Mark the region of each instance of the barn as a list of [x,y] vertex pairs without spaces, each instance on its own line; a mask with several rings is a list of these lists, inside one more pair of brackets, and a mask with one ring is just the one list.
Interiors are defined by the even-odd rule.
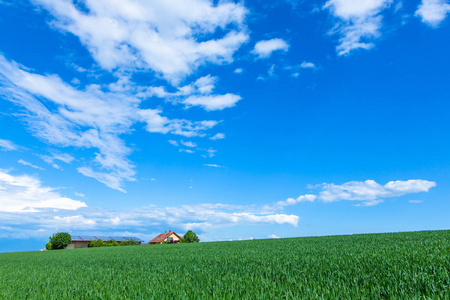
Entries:
[[71,235],[72,239],[72,243],[67,246],[66,249],[68,249],[87,248],[90,241],[100,240],[107,241],[111,240],[118,241],[116,242],[120,243],[123,241],[134,240],[139,242],[140,245],[144,241],[136,237],[113,236],[79,236]]
[[163,242],[174,243],[179,243],[182,238],[181,236],[174,232],[170,231],[168,232],[162,233],[157,236],[148,243],[151,244],[162,244]]

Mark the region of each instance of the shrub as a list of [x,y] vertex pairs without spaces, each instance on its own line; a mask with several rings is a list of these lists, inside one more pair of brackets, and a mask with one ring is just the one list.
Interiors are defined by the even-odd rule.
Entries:
[[45,246],[47,250],[52,250],[52,243],[49,241]]
[[50,242],[46,244],[46,248],[50,250],[63,249],[65,249],[72,241],[72,239],[69,233],[65,232],[60,232],[55,234],[54,234],[49,238]]
[[102,247],[106,246],[104,241],[100,239],[96,240],[94,240],[89,242],[88,247]]
[[141,244],[140,243],[140,242],[135,240],[125,240],[127,241],[123,241],[118,244],[121,246],[137,245]]
[[105,246],[119,246],[119,243],[117,241],[113,240],[109,240],[105,242]]
[[102,241],[104,240],[98,239],[100,240],[94,240],[90,242],[89,241],[88,247],[102,247],[121,246],[134,245],[138,245],[140,244],[138,241],[134,240],[129,240],[120,242],[120,243],[114,240]]

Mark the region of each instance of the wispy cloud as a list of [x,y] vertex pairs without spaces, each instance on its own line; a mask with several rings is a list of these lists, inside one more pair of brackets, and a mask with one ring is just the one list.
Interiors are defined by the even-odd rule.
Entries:
[[[138,122],[146,123],[146,131],[165,134],[169,133],[188,137],[197,136],[205,136],[204,131],[213,127],[219,122],[210,120],[198,121],[192,121],[181,119],[169,119],[163,116],[161,109],[140,109],[139,105],[142,100],[138,95],[141,89],[129,82],[123,85],[121,89],[111,85],[102,87],[98,85],[89,85],[83,90],[77,89],[64,82],[56,75],[41,75],[29,72],[24,68],[0,56],[0,93],[8,100],[26,109],[28,113],[23,116],[34,135],[51,144],[64,147],[93,148],[98,149],[92,165],[81,166],[77,169],[83,175],[94,178],[112,188],[123,191],[124,181],[133,181],[135,173],[133,163],[126,158],[131,152],[119,135],[129,133],[132,125]],[[74,159],[66,155],[54,155],[50,157],[44,157],[56,167],[55,160],[69,162]],[[52,110],[43,105],[40,99],[44,99],[54,104],[56,108]]]
[[190,149],[179,149],[179,152],[183,152],[192,154],[196,152],[195,151]]
[[11,151],[18,150],[19,148],[19,146],[18,146],[12,142],[8,140],[0,139],[0,150],[3,151]]
[[424,201],[422,200],[410,200],[407,202],[415,204],[421,203]]
[[75,158],[69,154],[65,153],[52,153],[52,155],[51,156],[47,155],[39,155],[39,157],[49,164],[52,164],[57,160],[61,161],[65,163],[69,164],[73,162]]
[[171,140],[167,141],[172,145],[178,147],[179,145],[177,141],[173,140]]
[[344,0],[328,0],[323,7],[328,10],[336,20],[336,24],[330,32],[332,34],[336,34],[340,35],[339,44],[336,48],[338,55],[346,55],[357,49],[369,49],[374,47],[373,40],[381,35],[380,30],[382,26],[382,17],[380,13],[392,3],[392,0],[364,0],[360,1]]
[[237,102],[243,99],[238,95],[230,93],[224,94],[215,94],[214,91],[218,78],[208,75],[199,78],[190,84],[178,87],[176,92],[167,92],[165,87],[160,86],[158,87],[151,87],[141,94],[148,96],[152,96],[167,99],[173,103],[181,103],[187,108],[198,106],[208,111],[212,111],[221,110],[235,106]]
[[283,69],[291,72],[291,76],[296,77],[298,77],[299,76],[301,71],[306,69],[311,70],[317,70],[318,68],[315,64],[311,62],[303,61],[301,64],[297,65],[289,65],[284,67]]
[[227,167],[215,164],[202,164],[205,166],[217,168],[225,168]]
[[23,165],[29,166],[33,168],[41,170],[45,170],[44,168],[34,165],[28,162],[23,160],[24,159],[19,159],[18,162],[19,163]]
[[422,0],[422,3],[418,7],[417,11],[415,13],[416,16],[420,17],[422,21],[432,27],[438,27],[445,18],[450,11],[450,4],[445,0]]
[[185,146],[188,147],[193,148],[197,147],[197,144],[190,141],[185,141],[181,140],[180,143]]
[[260,41],[256,43],[252,52],[255,55],[259,58],[267,58],[271,56],[273,52],[277,51],[286,52],[288,51],[289,47],[288,43],[286,42],[282,39],[278,38],[273,39]]
[[212,140],[216,140],[223,139],[225,138],[225,134],[221,133],[217,133],[217,134],[209,138]]

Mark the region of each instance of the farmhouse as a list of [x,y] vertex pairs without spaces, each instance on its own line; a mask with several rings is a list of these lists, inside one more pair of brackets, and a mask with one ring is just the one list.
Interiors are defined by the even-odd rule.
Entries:
[[161,244],[164,242],[175,243],[179,243],[180,239],[182,239],[182,237],[174,232],[169,231],[169,232],[162,233],[160,234],[149,242],[149,244]]
[[105,241],[112,240],[117,241],[119,244],[123,241],[134,240],[138,242],[140,244],[144,241],[136,237],[132,237],[106,236],[76,236],[72,235],[72,243],[67,246],[66,249],[87,248],[90,241],[101,240]]

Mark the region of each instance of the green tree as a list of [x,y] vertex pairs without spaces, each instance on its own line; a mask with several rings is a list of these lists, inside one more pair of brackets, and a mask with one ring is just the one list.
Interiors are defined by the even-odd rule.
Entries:
[[197,235],[192,231],[190,230],[184,234],[182,241],[184,243],[189,243],[200,242],[200,240]]
[[52,250],[61,249],[65,249],[72,241],[70,234],[66,232],[61,232],[54,234],[49,238],[50,242],[46,244],[47,249]]

